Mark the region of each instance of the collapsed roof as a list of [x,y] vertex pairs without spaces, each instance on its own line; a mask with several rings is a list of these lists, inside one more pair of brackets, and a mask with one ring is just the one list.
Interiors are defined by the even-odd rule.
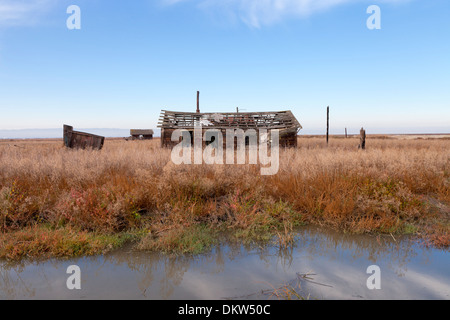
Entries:
[[199,113],[181,112],[162,110],[158,125],[159,128],[168,129],[191,129],[200,126],[207,128],[222,129],[235,128],[248,129],[289,129],[293,131],[298,132],[302,127],[291,111],[261,112],[218,113]]

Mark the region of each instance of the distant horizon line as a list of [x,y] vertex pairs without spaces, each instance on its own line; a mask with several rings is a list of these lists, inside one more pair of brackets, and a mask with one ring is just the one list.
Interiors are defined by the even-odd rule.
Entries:
[[[34,139],[63,139],[63,128],[35,128],[33,129],[0,129],[0,140],[15,139],[21,140]],[[368,135],[450,135],[450,128],[444,127],[429,129],[420,129],[414,130],[413,128],[393,129],[387,129],[364,127]],[[125,138],[130,136],[130,129],[118,128],[77,128],[77,131],[81,131],[94,134],[100,135],[106,138]],[[326,135],[326,130],[314,128],[308,129],[303,128],[303,129],[299,131],[299,135]],[[330,135],[341,136],[345,136],[345,128],[339,130],[333,129],[330,130]],[[347,134],[351,136],[359,134],[359,129],[351,128],[347,128]],[[152,128],[155,132],[154,137],[160,137],[161,128]]]

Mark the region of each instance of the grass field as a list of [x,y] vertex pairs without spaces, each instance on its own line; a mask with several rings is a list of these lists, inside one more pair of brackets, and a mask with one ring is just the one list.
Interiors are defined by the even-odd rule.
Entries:
[[261,176],[259,165],[174,165],[170,160],[171,150],[159,148],[159,138],[151,141],[126,141],[118,139],[107,140],[102,151],[70,150],[63,147],[61,140],[0,140],[0,258],[11,259],[98,254],[118,247],[132,240],[138,249],[168,252],[200,253],[225,236],[232,241],[266,241],[275,239],[280,247],[292,245],[294,228],[308,223],[354,233],[412,234],[427,245],[448,248],[450,223],[450,139],[444,137],[417,137],[405,139],[386,136],[368,136],[365,151],[358,150],[358,138],[331,137],[328,148],[323,137],[308,136],[299,138],[299,148],[280,150],[280,171],[274,176]]

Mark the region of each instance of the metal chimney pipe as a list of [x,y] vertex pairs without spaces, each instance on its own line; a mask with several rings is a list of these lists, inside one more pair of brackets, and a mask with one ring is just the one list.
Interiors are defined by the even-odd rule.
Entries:
[[199,99],[200,93],[201,92],[197,91],[197,111],[195,112],[200,113],[199,103]]

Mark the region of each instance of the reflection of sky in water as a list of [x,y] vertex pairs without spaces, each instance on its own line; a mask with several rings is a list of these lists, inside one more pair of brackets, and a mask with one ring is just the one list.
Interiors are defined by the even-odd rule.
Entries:
[[[333,232],[317,232],[308,227],[299,233],[296,246],[286,253],[274,247],[244,247],[236,244],[218,247],[208,254],[193,257],[187,256],[168,257],[156,254],[123,250],[104,256],[66,260],[52,260],[39,263],[0,264],[0,299],[18,298],[61,299],[215,299],[234,298],[267,299],[271,296],[260,291],[276,288],[288,283],[295,284],[296,274],[315,273],[312,277],[316,283],[301,281],[301,294],[320,299],[450,299],[450,256],[448,251],[425,248],[411,241],[398,239],[388,236],[347,235]],[[66,287],[66,268],[73,263],[80,266],[82,274],[82,290],[69,291]],[[366,272],[367,266],[377,264],[381,269],[381,290],[368,290],[365,282],[369,276]]]

